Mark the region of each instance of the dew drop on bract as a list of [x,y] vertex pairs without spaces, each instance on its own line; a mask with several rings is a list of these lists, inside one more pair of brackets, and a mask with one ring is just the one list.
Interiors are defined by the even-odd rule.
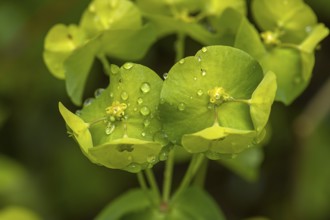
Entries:
[[205,52],[203,53],[207,52],[207,48],[205,47],[203,47],[202,50],[202,52]]
[[184,64],[185,60],[183,59],[182,58],[179,62],[180,64]]
[[119,72],[120,68],[116,65],[111,65],[110,70],[113,74],[117,74]]
[[94,98],[90,98],[86,99],[83,103],[83,106],[87,106],[91,105],[91,104],[94,100]]
[[146,116],[150,114],[150,110],[147,106],[143,106],[140,110],[140,113],[144,116]]
[[127,92],[123,91],[121,94],[121,99],[125,101],[128,99],[128,95]]
[[116,125],[109,123],[106,128],[105,131],[106,134],[109,135],[112,133],[113,133],[114,129],[115,131],[115,126]]
[[114,95],[111,91],[110,96],[112,99]]
[[164,152],[166,151],[162,152],[159,154],[159,159],[160,161],[164,161],[167,160],[168,156],[168,152]]
[[200,96],[204,95],[203,94],[203,91],[201,89],[197,91],[197,95]]
[[164,73],[163,76],[164,79],[166,80],[168,77],[168,73]]
[[143,102],[143,100],[140,96],[137,100],[137,102],[140,106]]
[[204,76],[206,75],[206,70],[202,69],[201,71],[201,75]]
[[130,155],[126,158],[130,161],[134,160],[132,159],[134,158]]
[[134,64],[132,63],[126,63],[123,65],[124,69],[129,70],[132,68]]
[[75,114],[78,116],[81,116],[82,111],[80,110],[76,110]]
[[200,56],[198,56],[198,62],[201,62],[202,60]]
[[126,167],[125,170],[126,170],[133,173],[137,173],[141,171],[141,166],[135,163],[132,163]]
[[144,94],[148,93],[150,90],[150,84],[146,82],[145,82],[141,85],[140,89]]
[[106,89],[100,88],[98,89],[96,89],[94,93],[95,98],[99,97],[104,91]]
[[150,120],[146,119],[144,122],[144,126],[147,127],[150,125]]
[[185,105],[184,103],[180,103],[178,106],[178,108],[180,111],[184,111],[186,106]]
[[197,81],[197,77],[194,77],[194,80]]
[[145,137],[147,135],[145,134],[147,133],[143,132],[142,131],[141,136]]
[[147,162],[150,163],[155,163],[156,161],[156,156],[152,155],[151,155],[147,157]]

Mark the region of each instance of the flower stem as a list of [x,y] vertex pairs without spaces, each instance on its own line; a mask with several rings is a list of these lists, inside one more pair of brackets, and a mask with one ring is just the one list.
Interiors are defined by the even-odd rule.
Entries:
[[105,54],[102,54],[97,57],[100,59],[100,60],[107,75],[110,75],[111,71],[110,64],[108,61],[108,59],[107,59]]
[[141,171],[137,173],[137,177],[139,184],[141,188],[147,196],[151,204],[154,204],[152,205],[157,206],[157,201],[150,195],[149,190],[147,186],[146,181],[142,172],[143,171]]
[[184,34],[180,32],[177,35],[177,39],[175,43],[176,60],[177,61],[178,61],[184,57],[185,45],[185,34]]
[[195,154],[193,155],[188,168],[182,181],[179,187],[175,193],[173,197],[173,201],[174,200],[187,188],[194,177],[200,166],[205,158],[203,154],[201,153],[199,154]]
[[172,178],[173,174],[174,160],[174,151],[172,150],[169,154],[168,158],[166,161],[164,175],[163,193],[162,198],[163,202],[167,203],[169,200],[171,192]]
[[153,172],[152,169],[146,169],[145,172],[146,172],[146,176],[151,188],[153,194],[156,199],[157,197],[157,201],[160,202],[161,198],[160,194],[160,190],[159,189]]
[[193,183],[194,186],[197,186],[203,188],[204,186],[207,173],[208,163],[209,160],[205,159],[207,160],[203,160],[203,161],[200,168],[197,173],[195,179]]

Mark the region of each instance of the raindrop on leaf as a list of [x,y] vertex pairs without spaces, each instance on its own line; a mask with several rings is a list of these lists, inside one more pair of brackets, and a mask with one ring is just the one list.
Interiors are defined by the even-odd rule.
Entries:
[[147,106],[143,106],[140,110],[140,113],[144,116],[146,116],[150,114],[150,110]]
[[140,88],[143,93],[145,94],[149,92],[150,90],[150,84],[145,82],[145,83],[142,84]]

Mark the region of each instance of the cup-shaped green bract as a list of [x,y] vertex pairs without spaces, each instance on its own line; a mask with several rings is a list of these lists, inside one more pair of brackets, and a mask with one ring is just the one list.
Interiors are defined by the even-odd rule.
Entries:
[[264,76],[262,69],[258,62],[245,52],[231,47],[223,46],[211,46],[202,48],[194,57],[188,57],[179,61],[169,72],[162,89],[160,102],[161,118],[166,133],[170,141],[182,145],[189,153],[204,153],[211,159],[218,159],[224,156],[231,156],[240,152],[258,142],[267,122],[276,91],[276,77],[271,71]]
[[[252,5],[252,9],[253,15],[256,21],[260,28],[264,31],[268,31],[275,32],[278,36],[281,41],[289,43],[293,43],[297,44],[301,42],[311,31],[317,22],[317,18],[312,9],[301,0],[279,0],[275,1],[263,0],[253,0]],[[270,32],[267,34],[271,34]]]
[[236,10],[242,14],[246,14],[246,4],[245,0],[233,0],[229,1],[221,0],[207,0],[206,2],[205,0],[204,12],[209,16],[218,16],[222,14],[227,8],[231,8]]
[[138,172],[141,170],[152,166],[159,161],[159,156],[163,146],[166,144],[166,138],[161,129],[158,111],[160,93],[163,81],[158,75],[148,68],[141,65],[130,63],[126,63],[120,68],[114,65],[111,66],[110,83],[109,87],[105,89],[99,89],[95,92],[96,97],[87,101],[82,109],[76,115],[68,111],[64,106],[60,105],[60,111],[68,126],[72,130],[72,134],[79,144],[83,152],[91,161],[110,168],[126,170],[132,172]]
[[85,11],[81,19],[80,25],[86,32],[90,37],[97,36],[101,32],[105,30],[112,29],[135,29],[140,27],[142,23],[141,15],[138,9],[131,1],[127,0],[93,0]]
[[67,26],[63,24],[58,24],[52,27],[45,38],[44,51],[43,55],[46,65],[51,73],[57,78],[64,79],[65,77],[64,61],[71,55],[74,50],[83,45],[86,40],[85,34],[79,27],[75,25],[71,25]]

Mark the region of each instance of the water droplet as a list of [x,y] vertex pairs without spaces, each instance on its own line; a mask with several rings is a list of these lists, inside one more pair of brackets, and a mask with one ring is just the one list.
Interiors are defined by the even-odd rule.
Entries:
[[206,70],[202,69],[201,70],[201,75],[204,76],[206,75]]
[[141,136],[145,137],[147,135],[145,134],[147,133],[143,132],[142,131]]
[[90,98],[86,99],[83,103],[84,108],[85,106],[89,106],[94,100],[94,98]]
[[185,105],[184,103],[180,103],[178,106],[178,108],[180,111],[184,111],[186,106]]
[[198,56],[198,62],[201,62],[202,60],[200,56]]
[[114,95],[111,91],[110,96],[112,99]]
[[127,159],[130,161],[134,160],[133,159],[133,158],[130,154]]
[[147,106],[143,106],[140,110],[140,113],[144,116],[146,116],[150,114],[150,110]]
[[197,77],[194,77],[194,80],[197,81]]
[[203,53],[207,52],[207,48],[205,47],[203,47],[202,50],[202,52],[205,52]]
[[197,93],[198,96],[202,96],[203,95],[203,91],[202,90],[198,90]]
[[114,129],[115,131],[115,126],[116,125],[109,123],[106,128],[105,131],[106,134],[109,135],[112,133],[113,133]]
[[78,110],[74,113],[78,116],[81,116],[82,111],[80,110]]
[[163,161],[167,160],[168,156],[168,152],[164,151],[165,152],[161,152],[159,156],[159,160],[162,161]]
[[164,73],[163,76],[163,77],[165,81],[168,77],[168,73]]
[[113,74],[117,74],[120,70],[120,68],[116,65],[111,65],[110,69]]
[[143,100],[140,96],[137,100],[137,102],[140,106],[143,102]]
[[133,110],[136,112],[137,110],[136,106]]
[[231,157],[231,159],[235,159],[237,156],[237,154],[232,154]]
[[192,96],[189,97],[192,101],[193,97]]
[[123,91],[121,94],[122,101],[123,99],[124,101],[128,99],[128,95],[127,92]]
[[212,104],[208,104],[207,108],[211,110],[212,109],[214,109],[214,105]]
[[146,119],[144,122],[144,126],[147,127],[150,125],[150,120]]
[[150,84],[145,82],[145,83],[142,84],[140,88],[143,93],[148,93],[150,90]]
[[94,94],[95,98],[99,97],[104,91],[106,89],[100,88],[96,90],[95,90]]
[[152,155],[147,157],[147,162],[150,163],[155,163],[156,161],[156,156]]
[[133,173],[137,173],[141,171],[141,166],[135,163],[132,163],[126,167],[125,170],[126,170]]
[[180,64],[184,64],[185,60],[183,59],[182,58],[179,62]]
[[126,63],[123,65],[124,69],[129,70],[133,67],[134,64],[132,63],[128,63],[130,62]]

